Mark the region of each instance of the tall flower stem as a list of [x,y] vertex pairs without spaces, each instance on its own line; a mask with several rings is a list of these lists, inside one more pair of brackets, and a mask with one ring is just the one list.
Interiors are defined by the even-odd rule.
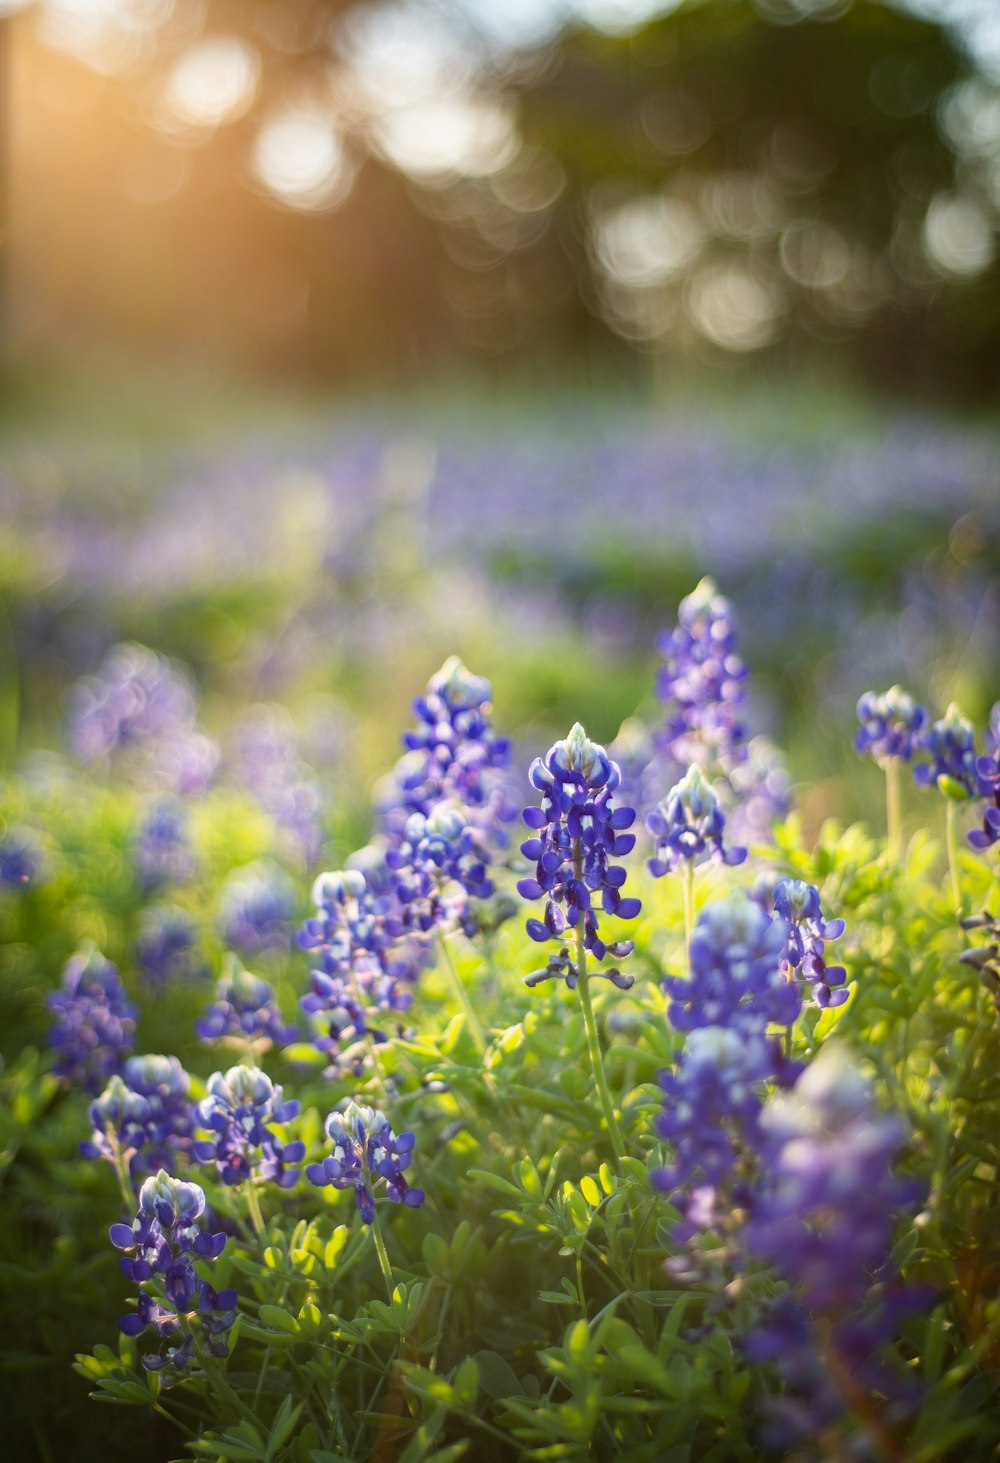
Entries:
[[946,804],[946,843],[951,887],[955,908],[958,913],[964,913],[964,909],[958,867],[958,853],[956,819],[956,802],[948,797]]
[[473,1007],[466,987],[454,963],[444,933],[439,930],[437,939],[454,992],[466,1018],[466,1023],[481,1056],[485,1056],[487,1045],[485,1033]]
[[887,852],[890,862],[895,862],[899,859],[900,845],[900,765],[897,758],[887,757],[882,760],[886,786]]
[[690,976],[689,959],[689,951],[695,923],[695,891],[694,887],[695,871],[693,859],[686,859],[684,869],[683,896],[684,918],[685,962],[688,975]]
[[[589,986],[584,924],[581,918],[576,927],[576,965],[581,1006],[583,1013],[591,1064],[613,1150],[614,1169],[620,1174],[620,1161],[624,1148],[622,1134],[616,1117],[604,1067],[599,1037]],[[582,856],[578,849],[574,861],[579,872],[582,866]]]
[[394,1285],[390,1262],[378,1221],[377,1211],[369,1226],[387,1290],[388,1300],[392,1301],[394,1293]]
[[245,1191],[249,1216],[255,1235],[259,1238],[264,1234],[264,1223],[253,1178],[249,1176],[245,1182]]

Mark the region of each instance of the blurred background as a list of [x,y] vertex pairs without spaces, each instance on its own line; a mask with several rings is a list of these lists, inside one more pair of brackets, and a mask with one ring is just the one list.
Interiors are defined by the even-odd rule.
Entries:
[[246,700],[282,699],[302,721],[335,728],[366,776],[391,763],[408,701],[451,650],[495,682],[499,718],[532,742],[580,715],[605,740],[639,703],[651,714],[656,633],[672,624],[678,599],[709,571],[733,601],[756,686],[755,719],[791,746],[797,776],[840,769],[853,796],[848,736],[855,698],[865,687],[904,680],[939,711],[955,696],[980,720],[996,696],[1000,441],[994,422],[1000,353],[1000,8],[991,0],[40,0],[0,0],[3,89],[3,391],[0,434],[5,756],[58,735],[68,685],[119,639],[136,638],[191,664],[216,719]]

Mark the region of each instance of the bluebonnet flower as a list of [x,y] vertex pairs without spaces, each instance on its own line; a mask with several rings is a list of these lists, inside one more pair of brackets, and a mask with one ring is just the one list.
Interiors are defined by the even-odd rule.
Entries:
[[192,917],[184,910],[175,905],[151,905],[143,911],[136,941],[135,955],[137,966],[150,984],[157,987],[174,982],[202,976],[205,967],[200,957],[195,926]]
[[227,1334],[236,1318],[237,1294],[232,1288],[218,1292],[195,1272],[195,1260],[218,1260],[227,1242],[225,1234],[207,1231],[198,1224],[205,1211],[205,1194],[198,1184],[177,1179],[162,1169],[141,1186],[138,1212],[131,1224],[115,1223],[109,1231],[112,1244],[124,1253],[121,1263],[122,1272],[140,1287],[137,1311],[120,1318],[120,1330],[128,1336],[138,1336],[151,1327],[156,1328],[158,1349],[141,1356],[145,1369],[162,1373],[166,1382],[191,1364],[199,1331],[209,1354],[218,1357],[228,1356]]
[[510,762],[510,741],[499,736],[491,724],[491,689],[488,681],[469,672],[458,657],[452,656],[430,680],[425,695],[412,703],[419,725],[403,735],[405,750],[386,786],[378,808],[391,839],[400,835],[411,812],[427,815],[442,801],[453,801],[461,807],[467,820],[499,847],[507,843],[504,828],[517,814],[505,790],[505,774]]
[[[760,1171],[742,1241],[750,1253],[768,1262],[793,1289],[773,1305],[763,1324],[751,1331],[743,1346],[752,1361],[774,1360],[787,1388],[786,1396],[771,1408],[771,1441],[781,1447],[835,1424],[874,1391],[881,1399],[882,1422],[891,1425],[905,1418],[917,1401],[914,1379],[887,1363],[882,1350],[907,1314],[930,1303],[929,1291],[904,1287],[890,1265],[894,1222],[901,1211],[920,1199],[921,1186],[900,1176],[895,1167],[907,1135],[898,1117],[876,1115],[868,1083],[843,1051],[828,1045],[789,1092],[775,1095],[762,1111],[759,1127]],[[812,1323],[822,1319],[822,1343],[812,1333]]]
[[564,940],[567,931],[582,927],[584,947],[599,961],[608,953],[623,959],[633,948],[631,941],[606,942],[601,936],[592,897],[599,894],[602,912],[624,919],[636,918],[642,905],[637,898],[622,897],[620,891],[626,879],[625,868],[610,861],[631,851],[636,838],[626,831],[636,819],[634,809],[624,806],[616,808],[612,796],[620,781],[620,771],[602,746],[590,740],[578,722],[564,740],[557,741],[543,758],[535,758],[528,773],[533,784],[543,795],[540,807],[526,807],[523,816],[526,826],[539,834],[522,843],[521,852],[536,863],[535,876],[518,881],[518,892],[527,899],[547,898],[543,920],[528,919],[526,929],[533,941]]
[[138,1009],[127,997],[117,968],[95,948],[74,955],[64,969],[61,989],[46,996],[46,1003],[54,1019],[48,1033],[48,1044],[57,1056],[52,1070],[96,1095],[112,1075],[119,1071],[133,1048]]
[[771,921],[761,907],[738,889],[725,898],[706,905],[699,916],[689,946],[690,978],[667,976],[662,984],[670,999],[667,1016],[676,1030],[688,1032],[701,1027],[720,1026],[749,1033],[762,1033],[769,1024],[789,1027],[798,1016],[802,1001],[795,983],[784,978],[779,968],[787,938],[784,924]]
[[7,830],[0,839],[0,887],[19,892],[23,892],[39,883],[43,874],[45,862],[43,850],[35,835],[25,828],[15,828]]
[[745,1148],[753,1150],[762,1106],[761,1086],[783,1068],[780,1045],[761,1030],[751,1032],[719,1026],[706,1026],[689,1032],[675,1070],[662,1072],[658,1079],[664,1093],[664,1108],[656,1123],[657,1134],[673,1146],[670,1166],[650,1173],[653,1186],[671,1193],[671,1202],[684,1218],[672,1233],[682,1243],[701,1230],[720,1227],[722,1216],[745,1194],[729,1194],[729,1203],[720,1203],[722,1188],[730,1179]]
[[83,1157],[103,1158],[116,1165],[127,1161],[133,1180],[155,1168],[174,1165],[178,1155],[190,1153],[194,1122],[189,1098],[190,1078],[175,1056],[145,1055],[127,1059],[121,1075],[114,1075],[101,1095],[90,1105],[89,1114],[93,1130],[90,1140],[79,1145]]
[[248,789],[309,865],[317,857],[322,841],[323,796],[313,770],[300,758],[298,737],[287,713],[278,706],[255,706],[243,717],[238,728],[234,774],[237,782]]
[[353,1188],[363,1223],[372,1224],[375,1217],[375,1198],[372,1190],[381,1183],[385,1184],[386,1196],[393,1202],[416,1208],[424,1202],[424,1190],[410,1187],[403,1173],[409,1165],[416,1137],[410,1132],[395,1136],[384,1113],[351,1101],[342,1112],[331,1112],[326,1123],[326,1132],[333,1144],[333,1152],[320,1163],[307,1165],[306,1172],[309,1181],[320,1188],[331,1185],[341,1190]]
[[854,739],[855,750],[862,754],[870,753],[879,764],[891,758],[910,762],[920,746],[920,737],[927,720],[927,711],[899,686],[895,685],[883,693],[865,692],[857,702],[857,713],[861,726]]
[[140,824],[134,844],[133,861],[138,880],[145,891],[153,891],[166,885],[182,883],[190,878],[194,871],[194,857],[189,835],[189,819],[184,805],[176,798],[166,797],[157,800],[148,811]]
[[384,1034],[371,1025],[372,1013],[405,1012],[412,1002],[414,985],[429,956],[428,948],[407,932],[401,906],[392,891],[388,871],[375,867],[368,876],[354,869],[324,873],[314,883],[312,894],[317,914],[306,921],[297,938],[301,948],[310,953],[322,968],[311,971],[312,991],[300,1003],[306,1013],[329,1023],[328,1035],[320,1037],[316,1045],[335,1056],[340,1048],[369,1032],[375,1041],[384,1039]]
[[224,938],[229,945],[246,955],[256,955],[268,950],[288,949],[296,900],[294,886],[285,872],[279,867],[266,861],[259,861],[231,872],[223,884],[219,901],[219,919]]
[[273,990],[269,983],[245,970],[234,955],[227,957],[225,969],[216,986],[215,1000],[195,1024],[196,1033],[203,1042],[229,1041],[244,1047],[248,1043],[263,1051],[272,1044],[280,1046],[295,1040],[297,1028],[283,1024]]
[[661,749],[680,767],[708,758],[709,762],[740,759],[745,732],[741,718],[746,696],[747,669],[736,652],[736,636],[729,601],[719,594],[713,581],[706,576],[680,603],[677,628],[661,637],[659,647],[666,662],[657,675],[657,694],[668,709],[666,728],[660,739]]
[[722,775],[717,788],[721,807],[725,813],[730,834],[741,842],[763,842],[769,838],[775,821],[786,816],[792,807],[790,776],[782,754],[768,736],[756,735],[747,742],[743,759],[722,767]]
[[487,872],[491,857],[484,845],[484,835],[466,821],[463,810],[452,801],[435,804],[428,814],[414,813],[408,817],[398,844],[385,850],[385,863],[391,874],[391,885],[400,903],[405,928],[426,934],[439,926],[460,920],[470,897],[485,899],[494,891]]
[[239,1064],[222,1073],[217,1071],[208,1080],[208,1095],[197,1106],[199,1126],[214,1133],[211,1139],[194,1141],[193,1154],[200,1163],[214,1162],[224,1183],[232,1186],[252,1177],[255,1171],[264,1179],[275,1182],[281,1188],[291,1188],[298,1179],[299,1169],[286,1167],[301,1160],[305,1152],[305,1144],[297,1141],[285,1145],[267,1124],[282,1125],[299,1113],[298,1100],[284,1101],[281,1086],[275,1087],[264,1071]]
[[682,779],[672,788],[659,806],[647,816],[646,826],[654,841],[655,853],[648,866],[655,878],[678,870],[686,861],[692,864],[706,858],[713,858],[731,866],[740,864],[747,856],[747,848],[738,846],[723,847],[723,836],[726,820],[715,793],[696,765],[692,765]]
[[968,843],[978,851],[984,851],[1000,840],[1000,747],[989,754],[978,758],[976,762],[977,788],[980,796],[991,800],[984,809],[982,827],[968,832],[967,837]]
[[166,659],[138,644],[121,644],[110,650],[95,675],[79,680],[71,691],[68,734],[71,751],[83,762],[94,765],[120,759],[135,770],[156,776],[174,790],[185,792],[201,791],[210,781],[219,758],[214,743],[196,730],[196,699],[188,679]]
[[843,919],[826,920],[822,914],[819,893],[816,887],[796,879],[783,879],[776,884],[772,898],[775,918],[785,924],[786,944],[780,967],[789,979],[801,981],[804,994],[810,993],[815,1004],[822,1009],[838,1007],[848,999],[849,992],[843,988],[847,972],[842,966],[827,966],[824,957],[826,942],[838,939],[843,935],[846,925]]
[[952,703],[942,717],[920,735],[919,751],[928,755],[931,761],[918,763],[914,768],[914,780],[922,786],[935,785],[949,796],[961,801],[975,796],[978,785],[975,734],[972,723],[961,714],[956,704]]

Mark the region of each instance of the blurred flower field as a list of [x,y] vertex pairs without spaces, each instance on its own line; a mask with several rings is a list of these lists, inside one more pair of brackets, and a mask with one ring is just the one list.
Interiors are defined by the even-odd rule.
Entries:
[[1000,1447],[1000,1232],[996,1223],[1000,781],[997,435],[986,428],[828,410],[792,387],[779,398],[676,407],[654,419],[568,397],[540,411],[366,411],[255,421],[110,452],[100,437],[7,430],[0,446],[4,670],[0,730],[1,1273],[6,1426],[15,1458],[199,1458],[294,1463],[471,1458],[987,1460]]

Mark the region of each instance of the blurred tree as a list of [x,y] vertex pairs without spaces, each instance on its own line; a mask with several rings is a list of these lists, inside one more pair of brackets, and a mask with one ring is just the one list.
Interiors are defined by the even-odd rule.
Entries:
[[[486,0],[107,0],[41,0],[15,17],[12,138],[12,282],[16,334],[23,346],[68,329],[316,378],[402,375],[484,352],[519,359],[621,351],[623,340],[660,358],[835,351],[894,384],[993,392],[1000,331],[1000,272],[996,260],[1000,167],[1000,94],[946,27],[879,0],[685,0],[643,21],[602,30],[540,0],[530,30],[506,30]],[[610,0],[576,0],[579,14],[614,15]]]

